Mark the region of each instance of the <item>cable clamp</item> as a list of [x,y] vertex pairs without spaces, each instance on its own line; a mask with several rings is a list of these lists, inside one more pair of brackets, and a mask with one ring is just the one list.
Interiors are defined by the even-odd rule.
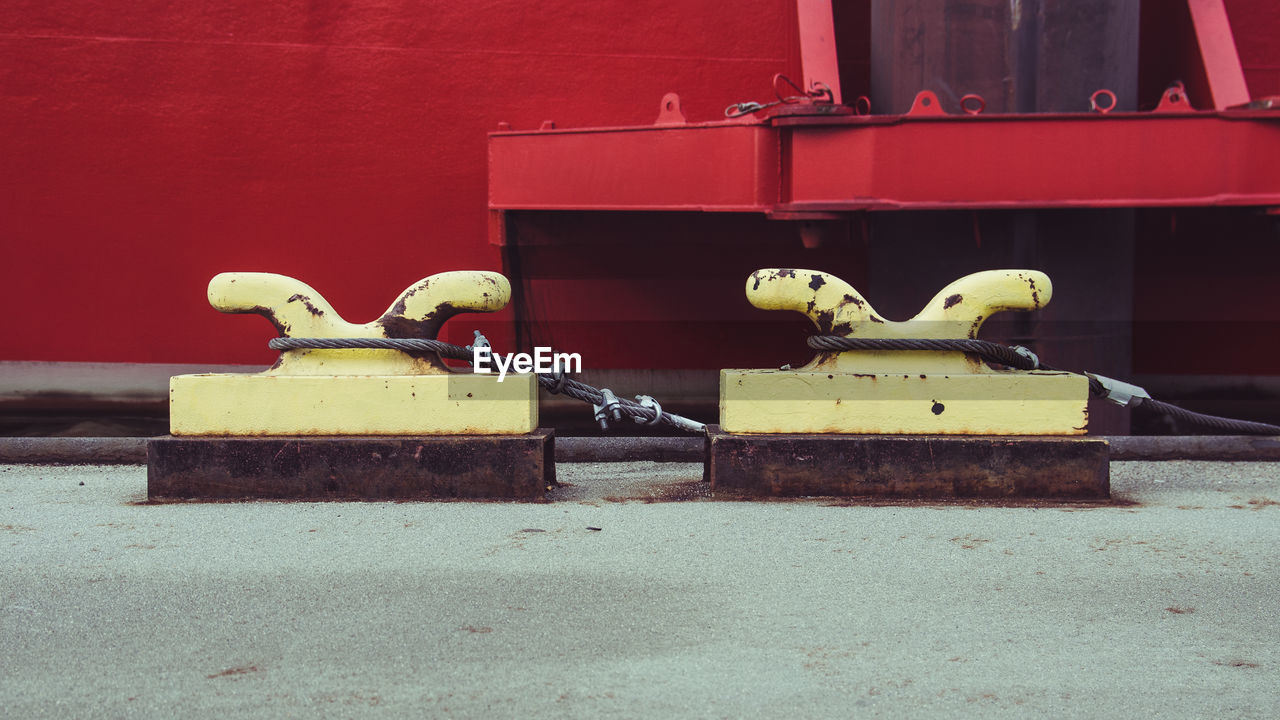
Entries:
[[1104,389],[1104,398],[1118,405],[1126,407],[1139,404],[1143,399],[1152,399],[1146,390],[1138,386],[1103,376],[1085,372],[1086,376],[1098,382]]
[[1032,369],[1040,369],[1040,362],[1038,356],[1033,352],[1027,348],[1022,346],[1011,346],[1014,353],[1027,359],[1032,363]]
[[599,404],[593,404],[594,417],[600,424],[601,430],[607,430],[609,426],[609,421],[612,420],[616,422],[621,420],[620,401],[610,389],[603,387],[600,391],[603,401]]
[[771,103],[767,105],[755,102],[741,102],[728,106],[725,111],[725,117],[730,118],[735,118],[765,109],[779,103]]
[[483,347],[487,348],[491,347],[490,343],[484,335],[478,330],[474,331],[475,340],[473,345],[468,345],[465,349],[470,352],[474,352],[474,348]]
[[634,418],[635,423],[653,426],[659,424],[663,418],[663,412],[661,406],[653,397],[645,395],[636,395],[635,398],[640,406],[653,409],[655,414],[652,420],[647,421],[638,416]]
[[560,394],[564,389],[568,380],[568,376],[562,368],[557,368],[555,372],[552,375],[556,383],[548,391],[554,394]]

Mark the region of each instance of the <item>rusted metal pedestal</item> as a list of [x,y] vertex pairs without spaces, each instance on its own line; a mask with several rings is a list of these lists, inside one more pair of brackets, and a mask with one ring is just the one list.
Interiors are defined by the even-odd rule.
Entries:
[[555,485],[554,431],[540,428],[532,433],[516,435],[473,435],[394,437],[157,437],[148,441],[148,497],[152,501],[257,499],[356,500],[508,499],[542,501],[549,486]]
[[811,434],[728,434],[716,426],[708,426],[706,472],[713,493],[757,497],[803,496],[882,497],[946,499],[999,499],[1104,500],[1109,498],[1109,448],[1105,439],[1053,436],[864,435]]

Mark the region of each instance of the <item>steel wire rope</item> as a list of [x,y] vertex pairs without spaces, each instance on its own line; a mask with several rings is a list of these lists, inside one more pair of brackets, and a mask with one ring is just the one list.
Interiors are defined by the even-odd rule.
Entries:
[[[618,415],[651,424],[660,421],[679,429],[694,432],[702,432],[706,426],[690,419],[624,398],[613,396],[607,397],[600,389],[558,373],[536,373],[539,385],[553,393],[559,393],[596,406],[605,405],[607,400],[614,400],[607,410],[617,409]],[[412,338],[282,338],[272,338],[267,345],[275,350],[324,349],[378,349],[422,351],[437,353],[442,357],[469,361],[474,357],[471,348],[442,341]]]
[[[852,338],[829,335],[809,336],[807,343],[811,349],[830,351],[861,350],[904,351],[958,351],[977,355],[987,361],[1023,370],[1043,370],[1067,372],[1040,362],[1038,358],[1026,348],[1014,347],[979,339],[908,339]],[[1227,418],[1193,411],[1149,397],[1134,396],[1132,400],[1135,407],[1142,408],[1199,426],[1251,435],[1280,435],[1280,425]],[[1092,395],[1107,398],[1112,392],[1099,377],[1085,372]]]
[[[855,338],[827,335],[820,335],[807,338],[809,348],[822,351],[870,350],[887,351],[956,351],[976,355],[987,361],[1022,370],[1043,370],[1067,372],[1040,362],[1035,354],[1026,349],[978,339],[911,339]],[[562,394],[598,407],[604,406],[606,415],[616,411],[615,418],[624,417],[652,424],[660,421],[682,430],[702,433],[704,424],[621,397],[558,373],[536,373],[539,385],[553,393]],[[436,353],[442,357],[470,361],[473,357],[472,349],[437,340],[410,338],[274,338],[267,345],[276,350],[319,349],[382,349]],[[1250,435],[1280,435],[1280,425],[1241,420],[1195,412],[1154,398],[1135,396],[1131,399],[1135,406],[1198,426]],[[1106,398],[1112,393],[1100,377],[1086,373],[1092,395]]]

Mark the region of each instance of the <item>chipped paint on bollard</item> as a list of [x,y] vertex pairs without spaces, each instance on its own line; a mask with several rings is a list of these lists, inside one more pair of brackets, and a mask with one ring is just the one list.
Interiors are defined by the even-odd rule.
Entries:
[[[385,349],[289,349],[265,372],[254,374],[204,374],[173,377],[170,386],[170,436],[148,441],[148,496],[153,500],[227,500],[244,498],[326,500],[489,498],[540,500],[555,482],[553,432],[537,428],[537,381],[533,374],[497,376],[450,370],[436,353]],[[443,322],[460,312],[495,312],[507,304],[511,288],[505,277],[491,272],[448,272],[427,277],[405,290],[380,318],[365,324],[347,323],[317,291],[290,277],[264,273],[222,273],[210,281],[208,301],[221,312],[263,314],[283,337],[376,339],[407,338],[434,340]]]
[[[170,387],[171,434],[189,436],[222,435],[345,435],[516,434],[532,432],[537,426],[537,383],[532,375],[507,376],[502,383],[492,376],[450,371],[435,353],[376,349],[302,349],[283,351],[275,365],[259,374],[205,374],[174,377]],[[221,312],[262,314],[285,337],[334,338],[434,338],[443,322],[462,312],[496,312],[507,305],[511,286],[501,274],[480,271],[444,272],[422,279],[404,291],[380,318],[365,324],[347,323],[318,292],[296,279],[268,273],[221,273],[209,283],[209,302]]]
[[537,428],[536,381],[533,374],[509,375],[499,384],[492,376],[458,373],[446,375],[357,376],[205,375],[178,376],[171,379],[171,433],[176,436],[314,436],[335,435],[350,436],[448,434],[496,435],[529,433]]
[[824,496],[947,499],[1101,501],[1109,499],[1109,450],[1106,440],[1092,438],[887,435],[749,434],[725,433],[715,426],[707,427],[707,475],[715,496],[766,497]]
[[[1056,371],[998,370],[961,351],[819,351],[810,363],[798,369],[729,369],[721,371],[720,426],[708,426],[705,473],[713,493],[742,496],[817,496],[976,499],[1106,500],[1109,496],[1109,451],[1106,441],[1080,437],[1087,429],[1088,378]],[[852,286],[824,272],[792,269],[764,269],[747,278],[747,299],[761,309],[793,310],[807,315],[822,335],[885,339],[972,339],[993,314],[1008,310],[1035,310],[1049,301],[1053,290],[1047,275],[1030,270],[999,270],[973,274],[949,284],[909,322],[892,322],[882,318]]]
[[940,375],[912,374],[856,374],[762,369],[721,371],[722,410],[721,422],[726,431],[756,433],[971,434],[998,435],[1083,434],[1086,428],[1085,404],[1089,384],[1084,376],[1058,372]]
[[[1087,378],[1067,373],[992,369],[978,358],[956,351],[847,351],[819,351],[809,364],[794,370],[723,370],[721,377],[720,423],[725,433],[878,433],[986,435],[1078,435],[1086,432],[1088,387]],[[910,321],[894,322],[883,319],[855,289],[835,276],[813,270],[767,269],[754,272],[745,284],[748,301],[762,309],[798,311],[808,316],[820,333],[845,337],[925,339],[976,338],[983,323],[996,313],[1008,310],[1035,310],[1047,304],[1053,287],[1045,274],[1028,270],[996,270],[973,274],[949,284]]]

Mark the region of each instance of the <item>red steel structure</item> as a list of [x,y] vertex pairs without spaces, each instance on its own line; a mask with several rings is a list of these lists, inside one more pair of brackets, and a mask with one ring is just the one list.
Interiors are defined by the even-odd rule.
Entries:
[[[872,288],[905,271],[884,264],[962,266],[966,263],[1039,263],[1046,244],[1079,244],[1075,260],[1044,259],[1076,294],[1042,315],[1057,327],[1040,326],[1044,351],[1069,366],[1087,366],[1127,376],[1173,336],[1185,337],[1187,325],[1170,333],[1158,308],[1153,317],[1133,294],[1135,221],[1149,241],[1151,217],[1131,214],[1141,208],[1249,208],[1274,215],[1280,210],[1280,114],[1275,97],[1251,97],[1223,0],[1189,0],[1138,16],[1137,5],[1091,6],[1101,17],[1082,19],[1071,3],[872,2],[871,36],[882,48],[872,52],[872,99],[848,91],[859,82],[843,83],[837,35],[852,24],[847,5],[841,22],[831,2],[800,0],[796,2],[801,84],[775,75],[776,102],[731,104],[724,120],[688,122],[675,92],[662,98],[652,125],[560,129],[550,122],[533,131],[501,130],[490,135],[489,180],[492,243],[505,245],[527,234],[511,224],[558,225],[529,213],[560,217],[604,213],[748,213],[796,225],[807,248],[844,233],[841,223],[861,223],[863,242],[873,248],[856,261]],[[1086,210],[1072,219],[1079,234],[1110,237],[1100,243],[1054,237],[1049,216],[1024,216],[998,235],[1012,250],[981,254],[944,248],[956,229],[926,228],[935,241],[920,252],[874,250],[898,243],[907,226],[868,228],[867,212]],[[931,62],[967,63],[949,49],[956,33],[988,32],[972,66],[947,77],[997,90],[995,113],[977,93],[951,99],[951,112],[933,89],[922,85],[906,113],[869,112],[915,71],[927,79]],[[1279,351],[1266,320],[1225,333],[1220,323],[1198,328],[1200,350],[1172,355],[1231,356],[1219,368],[1240,362],[1242,343],[1259,341]],[[1195,39],[1192,57],[1161,65],[1150,48],[1181,27]],[[1074,99],[1051,96],[1075,88],[1092,73],[1121,83],[1119,95],[1103,83],[1092,87],[1087,111],[1062,112]],[[1074,62],[1065,46],[1086,54],[1081,71],[1043,69],[1044,56]],[[1149,108],[1137,109],[1136,87],[1163,81],[1164,86]],[[1139,34],[1149,34],[1145,78],[1139,78]],[[904,296],[929,284],[918,279],[886,289]],[[936,41],[939,28],[946,34],[946,52],[910,46]],[[1095,423],[1121,433],[1128,423],[1121,417]],[[1216,289],[1235,281],[1220,276],[1196,283]],[[886,85],[885,65],[908,67]],[[972,235],[981,247],[981,216],[974,214]],[[541,339],[582,337],[547,329]],[[907,46],[885,33],[915,33]],[[1102,34],[1093,44],[1070,39],[1092,32]],[[1129,210],[1126,215],[1097,215],[1106,208]],[[1005,75],[1005,87],[987,81],[991,74]],[[1225,232],[1240,218],[1217,219]],[[780,335],[775,331],[762,333],[772,346]],[[1256,306],[1244,310],[1250,320],[1259,320]],[[1014,335],[1038,333],[1027,326]],[[1026,49],[1028,35],[1039,45]]]
[[[1112,113],[1052,112],[1030,115],[1004,102],[1000,88],[977,87],[989,109],[971,116],[928,81],[895,84],[937,93],[931,110],[871,92],[878,4],[918,13],[930,3],[807,0],[546,2],[534,7],[518,0],[273,3],[228,0],[95,6],[69,0],[15,0],[0,17],[0,298],[10,310],[0,327],[1,363],[270,363],[269,326],[211,312],[202,292],[209,277],[222,270],[273,270],[305,279],[357,319],[381,313],[394,290],[434,272],[465,268],[504,270],[518,286],[516,306],[484,328],[500,347],[535,342],[581,352],[591,368],[689,369],[804,361],[803,326],[754,312],[741,298],[741,279],[758,266],[819,266],[862,286],[885,217],[944,224],[951,245],[988,248],[1014,218],[995,207],[1137,207],[1132,266],[1135,372],[1280,376],[1276,342],[1253,326],[1272,322],[1275,233],[1277,123],[1267,106],[1239,107],[1280,93],[1280,7],[1269,0],[1200,0],[1142,4],[1140,46],[1126,62],[1137,82]],[[800,102],[726,121],[721,112],[728,103],[769,98],[775,74],[829,88],[831,103]],[[951,26],[963,43],[945,59],[947,73],[990,45],[986,13],[1035,4],[977,0]],[[1215,297],[1239,326],[1219,331],[1212,351],[1188,349],[1175,327],[1195,322],[1200,336],[1221,327],[1219,311],[1189,298],[1188,286]],[[1060,38],[1030,35],[1043,60]],[[467,341],[471,327],[448,328],[446,339]],[[1165,92],[1181,79],[1186,98]]]
[[[1111,112],[1117,97],[1104,87],[1094,94],[1095,113],[982,114],[980,97],[970,96],[964,114],[946,114],[936,94],[924,88],[905,115],[855,114],[855,107],[840,106],[838,90],[829,106],[809,99],[776,106],[733,121],[685,123],[677,95],[666,96],[654,126],[493,133],[490,140],[490,208],[494,210],[541,210],[750,211],[784,219],[827,218],[824,213],[848,211],[1084,207],[1280,206],[1280,114],[1270,101],[1251,103],[1222,0],[1190,0],[1189,5],[1209,87],[1208,108],[1194,109],[1181,82],[1168,88],[1151,112]],[[840,86],[830,2],[800,0],[798,25],[806,88]]]
[[1155,111],[1109,114],[949,115],[940,111],[938,97],[926,90],[905,115],[796,115],[783,112],[751,121],[689,124],[663,120],[651,127],[494,133],[490,140],[490,207],[495,210],[757,211],[779,219],[827,218],[823,213],[848,211],[1084,207],[1232,206],[1280,206],[1280,180],[1274,160],[1280,156],[1280,112],[1265,108],[1194,111],[1181,88],[1170,88]]

